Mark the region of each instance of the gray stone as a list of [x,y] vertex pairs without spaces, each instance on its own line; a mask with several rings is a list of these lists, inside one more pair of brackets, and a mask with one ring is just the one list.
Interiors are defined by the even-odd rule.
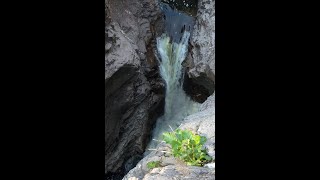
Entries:
[[[167,156],[163,151],[170,151],[169,146],[164,143],[160,143],[155,151],[153,151],[145,157],[138,163],[136,167],[129,171],[129,173],[122,180],[127,180],[135,178],[139,180],[150,180],[167,179],[171,180],[178,179],[185,180],[190,179],[213,180],[215,179],[215,166],[214,162],[209,163],[202,167],[188,166],[183,162],[171,156]],[[182,129],[189,129],[200,135],[207,137],[207,141],[204,146],[207,150],[208,154],[215,159],[215,115],[214,111],[211,111],[215,108],[214,99],[214,93],[201,106],[199,112],[189,116],[185,118],[180,127]],[[146,164],[151,161],[158,161],[159,159],[161,167],[150,170],[146,167]]]
[[207,164],[203,167],[212,168],[210,169],[215,169],[215,163],[209,163]]
[[212,94],[214,90],[215,74],[215,0],[199,0],[198,5],[198,9],[196,23],[194,27],[193,34],[190,41],[192,45],[190,55],[187,59],[185,64],[188,68],[188,74],[189,78],[193,79],[193,83],[201,85],[208,89],[210,94]]
[[141,156],[149,140],[150,130],[155,122],[156,118],[163,113],[164,99],[164,84],[158,72],[158,63],[149,63],[155,58],[152,47],[155,41],[157,32],[151,29],[160,22],[161,13],[156,0],[124,0],[120,1],[116,0],[105,0],[106,6],[105,52],[105,173],[116,172],[123,168],[130,170],[136,163],[136,161],[141,159]]

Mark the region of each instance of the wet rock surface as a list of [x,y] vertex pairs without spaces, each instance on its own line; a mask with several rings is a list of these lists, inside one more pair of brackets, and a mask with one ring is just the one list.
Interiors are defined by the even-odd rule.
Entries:
[[105,59],[105,167],[106,179],[121,179],[125,173],[131,169],[141,159],[150,135],[150,130],[158,117],[163,113],[164,103],[164,83],[159,74],[158,69],[158,63],[154,55],[155,37],[162,32],[161,18],[162,16],[156,0],[105,0],[106,6]]
[[[196,22],[194,28],[193,34],[190,40],[190,52],[184,64],[188,76],[189,86],[198,86],[198,91],[196,88],[194,91],[186,90],[191,96],[195,96],[197,94],[202,94],[203,96],[204,90],[202,89],[206,89],[206,92],[210,95],[214,92],[215,82],[215,0],[199,0],[198,5],[198,9]],[[203,101],[202,99],[196,101],[200,102]]]

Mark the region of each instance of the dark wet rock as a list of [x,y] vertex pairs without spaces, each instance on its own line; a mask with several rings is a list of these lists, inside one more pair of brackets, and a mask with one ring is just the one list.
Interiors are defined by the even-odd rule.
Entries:
[[156,0],[105,0],[106,5],[105,60],[105,167],[106,179],[118,179],[123,177],[125,173],[131,169],[141,158],[149,139],[152,127],[159,116],[163,114],[164,102],[164,83],[158,72],[158,63],[154,55],[155,39],[156,35],[162,33],[161,19],[162,16]]
[[[211,93],[210,92],[209,90],[196,80],[199,79],[200,79],[201,82],[201,78],[193,78],[195,79],[190,78],[187,76],[185,76],[184,81],[183,87],[187,95],[188,94],[191,98],[191,99],[197,102],[201,103],[205,102],[205,101],[207,98],[213,92],[213,87]],[[208,87],[212,87],[214,86],[213,84],[210,86]],[[209,83],[211,83],[211,81],[206,82]],[[198,83],[195,83],[196,82]]]

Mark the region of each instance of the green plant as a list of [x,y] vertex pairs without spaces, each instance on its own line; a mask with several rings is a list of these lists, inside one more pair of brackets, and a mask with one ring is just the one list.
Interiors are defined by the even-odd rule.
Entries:
[[197,135],[190,131],[177,129],[178,130],[176,130],[172,132],[167,132],[163,133],[163,139],[166,143],[170,144],[172,148],[172,152],[173,156],[178,158],[182,160],[187,163],[187,165],[199,166],[203,166],[205,164],[204,163],[208,162],[213,159],[211,157],[207,155],[207,151],[206,150],[203,146],[207,139],[203,136]]
[[150,161],[152,162],[148,162],[147,165],[148,168],[151,169],[155,168],[160,166],[160,161]]

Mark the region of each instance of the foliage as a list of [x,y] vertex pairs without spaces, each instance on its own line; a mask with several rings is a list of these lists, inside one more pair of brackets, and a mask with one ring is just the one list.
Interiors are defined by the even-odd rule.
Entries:
[[160,166],[160,161],[150,161],[152,162],[148,162],[147,165],[148,168],[151,169],[155,168]]
[[183,130],[177,129],[176,131],[163,133],[163,139],[166,143],[170,144],[172,148],[172,152],[173,156],[178,158],[182,160],[187,163],[187,165],[199,166],[203,166],[204,164],[205,163],[211,161],[212,159],[211,157],[207,155],[207,151],[206,150],[203,146],[206,141],[206,137],[197,135],[187,130]]

